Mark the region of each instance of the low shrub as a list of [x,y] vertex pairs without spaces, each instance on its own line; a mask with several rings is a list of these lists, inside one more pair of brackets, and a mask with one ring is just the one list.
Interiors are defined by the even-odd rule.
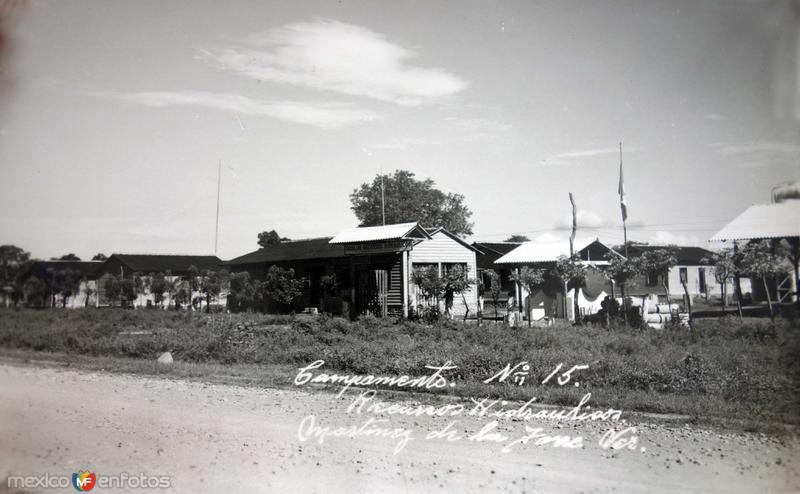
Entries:
[[[581,390],[552,389],[549,400],[562,400],[586,391],[616,399],[623,393],[638,396],[642,392],[657,396],[692,396],[698,408],[704,403],[727,402],[744,413],[796,418],[799,405],[797,386],[800,368],[800,324],[790,321],[747,320],[742,324],[735,318],[696,320],[696,331],[655,331],[613,327],[558,325],[546,328],[510,328],[492,323],[479,326],[450,321],[428,324],[422,322],[364,317],[354,321],[326,316],[277,316],[257,314],[209,314],[155,310],[87,309],[79,310],[0,310],[0,347],[78,355],[107,356],[155,359],[161,351],[171,351],[177,360],[195,362],[304,365],[322,358],[327,370],[345,373],[420,375],[426,365],[440,365],[450,360],[459,367],[451,374],[455,379],[478,384],[506,366],[525,360],[531,364],[530,393],[542,392],[540,381],[561,363],[566,368],[583,363],[590,367],[580,373]],[[658,411],[685,411],[685,405],[654,405]],[[517,396],[518,392],[502,384],[498,393]],[[685,399],[675,403],[693,403]]]

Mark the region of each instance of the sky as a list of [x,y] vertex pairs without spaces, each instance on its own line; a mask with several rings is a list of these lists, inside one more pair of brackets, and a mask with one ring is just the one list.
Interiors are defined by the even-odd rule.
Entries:
[[214,253],[218,167],[221,162],[218,255],[225,260],[255,250],[258,232],[274,229],[291,239],[327,236],[357,225],[348,194],[378,173],[404,169],[434,180],[441,190],[463,194],[474,217],[474,240],[500,241],[517,232],[536,239],[562,235],[570,224],[569,191],[577,202],[579,234],[612,244],[622,242],[618,189],[621,141],[630,240],[700,245],[749,205],[769,202],[772,187],[800,176],[800,3],[789,1],[434,1],[151,1],[29,0],[2,22],[8,42],[0,64],[0,242],[19,245],[41,259],[73,252],[87,260],[96,253]]

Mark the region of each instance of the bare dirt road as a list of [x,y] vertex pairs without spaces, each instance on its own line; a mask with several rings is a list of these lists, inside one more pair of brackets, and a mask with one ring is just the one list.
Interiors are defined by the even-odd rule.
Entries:
[[[305,417],[313,415],[318,425],[338,426],[364,423],[365,416],[347,415],[344,410],[353,397],[337,398],[331,393],[306,389],[290,390],[258,389],[112,374],[7,365],[0,365],[0,475],[68,475],[87,468],[99,475],[131,474],[170,475],[172,492],[380,492],[726,492],[797,492],[800,488],[798,439],[698,430],[682,425],[639,424],[637,450],[604,451],[597,442],[606,425],[564,425],[560,432],[585,437],[584,448],[570,449],[521,444],[504,454],[500,443],[468,441],[425,440],[426,433],[443,428],[452,419],[390,416],[391,427],[411,429],[414,438],[396,455],[397,439],[371,436],[327,438],[322,444],[298,439],[298,427]],[[454,429],[465,437],[478,431],[488,420],[461,416]],[[524,423],[508,421],[498,424],[511,437],[524,436]]]

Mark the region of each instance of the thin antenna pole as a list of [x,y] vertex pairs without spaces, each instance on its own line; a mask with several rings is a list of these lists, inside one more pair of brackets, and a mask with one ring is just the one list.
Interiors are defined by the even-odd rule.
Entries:
[[218,164],[218,177],[217,198],[216,211],[215,234],[215,239],[214,254],[217,255],[218,245],[218,233],[219,221],[220,199],[221,171],[221,158]]
[[385,208],[384,185],[384,179],[382,171],[382,167],[381,166],[380,173],[381,195],[382,220],[382,223],[385,227]]

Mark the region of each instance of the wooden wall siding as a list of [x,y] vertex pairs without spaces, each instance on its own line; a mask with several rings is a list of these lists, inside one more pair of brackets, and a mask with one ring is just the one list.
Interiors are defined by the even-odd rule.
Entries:
[[[478,276],[475,251],[468,248],[441,232],[437,232],[430,240],[425,240],[417,244],[409,254],[409,278],[413,271],[413,264],[437,263],[463,263],[467,265],[470,277],[474,279]],[[470,314],[474,316],[477,311],[477,287],[473,284],[465,294],[470,310]],[[453,312],[458,315],[462,314],[466,311],[461,296],[457,296],[454,301]],[[413,295],[416,291],[416,287],[411,279],[409,279],[409,293]]]
[[388,306],[398,306],[402,307],[403,302],[402,285],[402,256],[397,255],[393,263],[389,272],[389,283],[387,300]]
[[461,262],[470,264],[471,275],[474,276],[476,267],[476,259],[475,252],[452,239],[440,231],[433,236],[432,240],[425,240],[415,245],[410,253],[410,258],[411,262],[420,263]]

